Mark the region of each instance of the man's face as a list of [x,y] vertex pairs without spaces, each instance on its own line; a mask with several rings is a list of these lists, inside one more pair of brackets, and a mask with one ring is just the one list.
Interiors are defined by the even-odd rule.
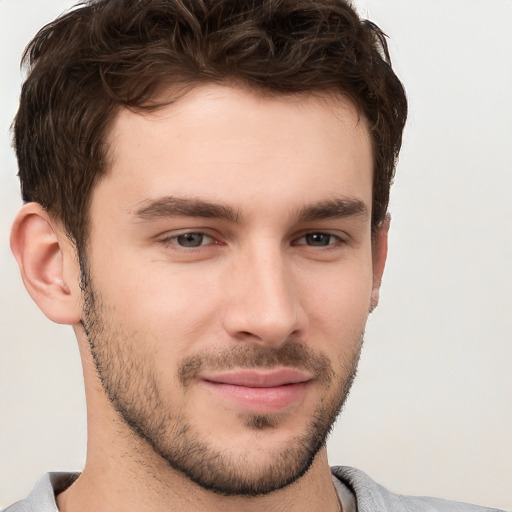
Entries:
[[372,165],[371,145],[366,125],[350,102],[339,97],[285,96],[263,98],[242,90],[219,86],[199,87],[171,106],[143,115],[125,110],[118,115],[110,136],[112,166],[93,191],[85,287],[84,324],[103,386],[125,423],[159,455],[199,485],[224,494],[264,494],[289,484],[305,472],[323,443],[350,387],[359,354],[373,286],[371,233]]

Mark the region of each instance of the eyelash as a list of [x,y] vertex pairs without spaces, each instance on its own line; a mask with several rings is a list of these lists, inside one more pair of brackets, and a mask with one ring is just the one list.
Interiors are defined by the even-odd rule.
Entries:
[[[164,238],[160,241],[166,246],[171,245],[177,247],[181,250],[187,251],[198,250],[206,246],[213,245],[221,245],[221,243],[212,236],[200,231],[187,231],[185,232],[171,235]],[[303,234],[292,241],[292,246],[303,246],[328,250],[337,246],[342,245],[347,242],[342,237],[323,231],[312,231]],[[200,244],[195,246],[189,246],[180,244],[178,240],[182,237],[191,237],[195,235],[201,236]],[[323,244],[315,245],[307,242],[308,237],[311,242],[311,237],[320,237],[328,237],[327,243],[324,246]],[[203,243],[205,238],[211,240],[211,242]],[[302,239],[306,241],[306,243],[301,243]]]
[[[199,249],[207,245],[219,245],[221,242],[216,241],[213,237],[203,232],[199,231],[189,231],[185,232],[171,235],[164,238],[160,241],[165,245],[172,245],[176,246],[185,251],[190,250]],[[194,235],[198,235],[202,237],[201,243],[196,246],[188,246],[179,244],[177,240],[181,237],[192,236]],[[209,243],[202,243],[205,237],[213,241]]]
[[[323,248],[326,249],[334,247],[344,243],[344,240],[339,236],[335,235],[331,233],[320,231],[313,231],[304,234],[300,237],[294,241],[292,245],[296,246],[301,245],[305,245],[309,247]],[[305,240],[309,237],[314,237],[316,236],[328,237],[328,243],[325,245],[316,245],[305,243],[300,243],[300,240],[305,239]]]

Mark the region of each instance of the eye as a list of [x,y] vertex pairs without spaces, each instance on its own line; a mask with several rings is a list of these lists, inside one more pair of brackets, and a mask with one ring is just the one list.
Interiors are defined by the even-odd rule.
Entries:
[[184,248],[197,248],[206,245],[214,243],[214,239],[206,234],[199,232],[187,232],[181,234],[170,236],[163,240],[164,243],[177,245]]
[[314,247],[326,247],[331,246],[342,241],[339,237],[328,233],[318,232],[314,232],[312,233],[308,233],[299,238],[293,245],[306,245]]

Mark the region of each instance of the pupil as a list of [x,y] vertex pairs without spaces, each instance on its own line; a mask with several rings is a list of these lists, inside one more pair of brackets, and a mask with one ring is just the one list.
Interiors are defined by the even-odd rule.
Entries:
[[319,246],[327,246],[329,243],[330,239],[330,235],[321,233],[314,233],[306,235],[306,240],[308,244],[308,245]]
[[201,245],[203,240],[203,235],[198,233],[186,233],[178,237],[178,242],[180,246],[187,247],[197,247]]

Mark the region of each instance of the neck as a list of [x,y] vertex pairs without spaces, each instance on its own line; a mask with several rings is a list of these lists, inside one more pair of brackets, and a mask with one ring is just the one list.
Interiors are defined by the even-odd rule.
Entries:
[[123,512],[149,512],[158,511],[181,512],[194,510],[196,512],[233,512],[243,510],[248,512],[267,511],[322,512],[339,510],[339,503],[334,487],[324,447],[317,455],[311,467],[305,475],[287,487],[263,496],[251,497],[218,495],[200,487],[164,464],[155,464],[145,460],[134,460],[126,454],[118,456],[104,452],[100,460],[89,459],[81,475],[73,485],[57,497],[57,502],[60,512],[84,512],[92,510],[123,510]]

